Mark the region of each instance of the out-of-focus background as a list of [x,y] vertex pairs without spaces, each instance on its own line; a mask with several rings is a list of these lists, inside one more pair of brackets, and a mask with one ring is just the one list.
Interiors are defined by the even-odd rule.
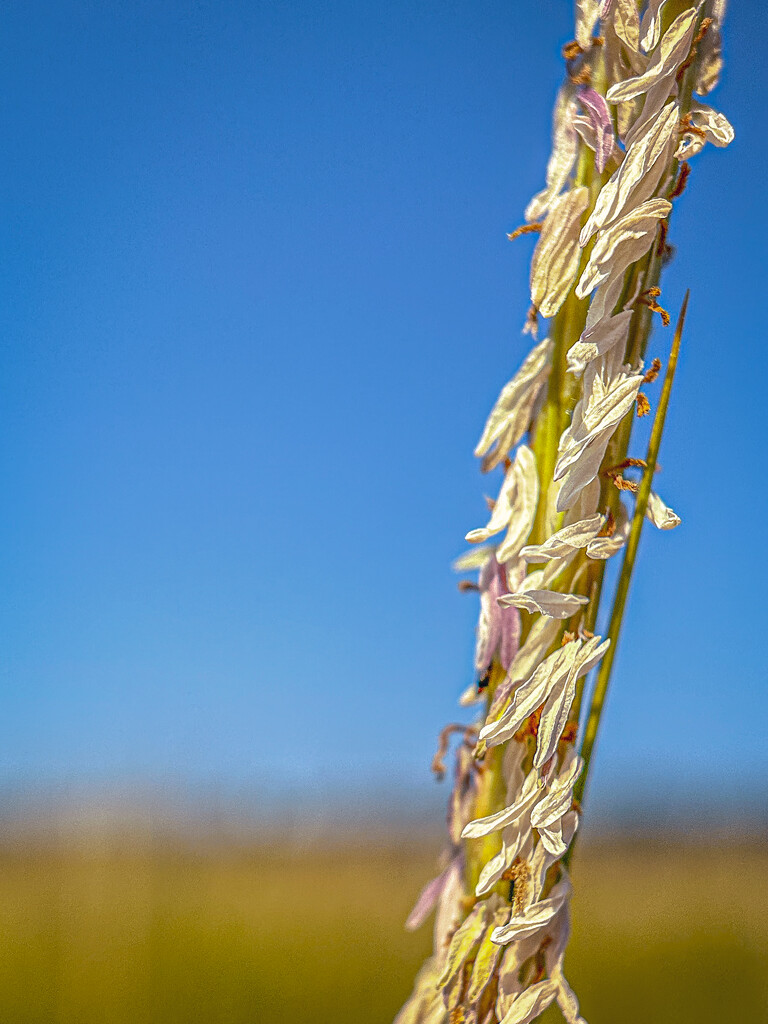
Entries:
[[[0,1023],[5,1024],[388,1022],[405,996],[431,937],[403,933],[404,916],[438,861],[444,794],[427,773],[435,738],[471,677],[475,599],[457,592],[448,566],[484,513],[484,487],[471,452],[494,396],[522,359],[531,239],[506,240],[545,175],[552,104],[573,19],[568,0],[195,2],[9,0],[0,10],[0,184],[2,205],[0,470],[5,484],[0,516],[3,717],[0,723]],[[663,452],[659,489],[684,520],[678,531],[645,536],[575,864],[575,931],[568,969],[591,1023],[768,1021],[767,686],[761,646],[766,560],[759,525],[768,494],[762,463],[766,125],[762,47],[768,28],[763,4],[734,4],[726,28],[727,73],[712,100],[736,125],[734,145],[700,154],[671,226],[677,257],[665,274],[663,304],[676,313],[686,286],[693,296]],[[659,327],[650,352],[663,358],[670,340]]]
[[[328,836],[316,844],[282,837],[174,836],[133,828],[102,833],[81,830],[43,842],[26,837],[0,849],[0,919],[4,948],[0,969],[0,1019],[21,1024],[159,1024],[333,1021],[339,1024],[392,1021],[430,947],[429,927],[414,935],[403,932],[403,920],[425,878],[434,871],[437,842],[410,831],[376,841],[349,835]],[[685,843],[638,835],[585,843],[574,871],[574,933],[568,955],[568,973],[589,1022],[720,1024],[725,1021],[764,1022],[768,1017],[768,860],[765,838]]]

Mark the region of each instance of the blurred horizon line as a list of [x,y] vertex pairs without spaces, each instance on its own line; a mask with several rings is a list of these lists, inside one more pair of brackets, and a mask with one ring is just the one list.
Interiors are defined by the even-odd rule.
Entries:
[[[178,838],[207,836],[219,840],[289,839],[304,842],[326,842],[336,836],[347,840],[356,835],[378,841],[407,836],[438,840],[443,834],[448,785],[417,781],[348,785],[330,783],[299,786],[260,780],[238,785],[218,779],[195,784],[179,779],[86,780],[81,778],[68,780],[0,783],[0,823],[4,836],[61,838],[85,834],[148,833]],[[649,790],[604,794],[586,809],[585,833],[601,839],[612,834],[701,838],[703,833],[713,837],[768,838],[768,792],[759,784],[751,790],[702,792]]]

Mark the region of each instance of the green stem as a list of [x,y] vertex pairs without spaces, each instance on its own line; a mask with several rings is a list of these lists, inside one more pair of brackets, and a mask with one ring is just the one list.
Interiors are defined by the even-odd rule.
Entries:
[[[659,404],[650,439],[646,459],[647,466],[640,484],[625,555],[614,601],[607,634],[613,640],[602,661],[598,672],[580,753],[584,761],[584,767],[574,790],[574,798],[580,805],[583,800],[593,753],[610,680],[628,593],[656,465],[678,357],[689,296],[686,292],[675,332]],[[569,863],[574,847],[573,843],[564,859],[565,863]]]

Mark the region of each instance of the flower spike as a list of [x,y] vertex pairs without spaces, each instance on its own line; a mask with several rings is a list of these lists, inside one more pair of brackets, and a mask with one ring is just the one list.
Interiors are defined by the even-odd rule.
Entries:
[[[654,479],[689,300],[685,294],[657,400],[652,386],[662,372],[660,359],[645,360],[653,320],[666,326],[670,316],[660,304],[660,274],[672,251],[667,241],[673,205],[683,193],[693,158],[705,148],[728,146],[734,132],[726,117],[693,97],[709,94],[721,73],[722,0],[672,4],[670,0],[577,0],[574,39],[564,47],[565,76],[555,104],[552,151],[543,188],[528,204],[525,227],[510,234],[538,233],[530,274],[531,301],[525,331],[534,335],[544,322],[549,336],[537,342],[499,394],[474,450],[484,472],[499,470],[496,495],[479,526],[465,534],[472,548],[454,564],[463,573],[477,573],[477,582],[464,581],[463,590],[479,595],[479,615],[472,678],[459,703],[480,712],[472,723],[452,723],[442,733],[434,768],[444,775],[452,735],[455,764],[448,806],[448,844],[437,877],[423,889],[407,922],[412,929],[435,911],[434,947],[396,1024],[530,1024],[555,1004],[568,1024],[584,1024],[578,1001],[564,974],[572,886],[568,873],[643,524],[668,533],[681,519],[654,490]],[[654,414],[647,454],[640,459],[631,435],[638,418]],[[607,562],[622,559],[608,615],[602,614]]]

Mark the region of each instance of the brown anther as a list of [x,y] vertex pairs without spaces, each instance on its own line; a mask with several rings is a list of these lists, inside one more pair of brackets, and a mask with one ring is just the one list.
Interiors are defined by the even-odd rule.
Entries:
[[438,781],[442,781],[446,773],[446,768],[444,758],[447,752],[451,733],[458,727],[455,725],[448,725],[440,733],[438,739],[438,747],[433,757],[431,764],[431,769]]
[[646,395],[641,392],[638,392],[637,399],[637,417],[643,417],[649,415],[651,408],[650,403]]
[[541,776],[543,778],[549,778],[556,760],[556,754],[554,754],[542,764],[540,768]]
[[522,978],[526,987],[540,982],[546,976],[546,962],[543,951],[545,947],[543,943],[538,952],[528,961],[529,969],[523,973]]
[[471,581],[466,580],[462,580],[457,583],[459,592],[464,593],[471,592],[475,592],[479,591],[479,586],[475,583]]
[[562,47],[562,54],[563,58],[568,61],[575,59],[584,52],[582,48],[576,40],[571,40]]
[[544,978],[546,971],[546,967],[544,963],[537,960],[536,963],[536,968],[531,978],[531,984],[537,984]]
[[695,135],[706,140],[707,136],[706,131],[693,123],[691,114],[687,113],[680,121],[680,131],[684,134],[686,133]]
[[488,510],[492,513],[494,509],[496,504],[496,500],[489,497],[485,495],[485,500]]
[[616,521],[613,512],[608,508],[606,515],[606,521],[602,528],[598,534],[598,537],[612,537],[616,528]]
[[512,232],[507,234],[507,236],[510,241],[527,234],[541,232],[543,226],[543,222],[531,222],[533,223],[522,225]]
[[561,644],[562,648],[563,647],[577,639],[576,633],[566,631],[563,636]]
[[603,474],[609,478],[620,473],[625,469],[630,468],[646,468],[647,464],[645,460],[633,457],[627,457],[619,463],[606,469]]
[[590,85],[592,80],[592,72],[590,67],[586,63],[578,73],[569,75],[571,82],[576,85]]
[[599,47],[604,46],[605,42],[605,37],[598,35],[591,38],[591,45]]
[[530,735],[534,738],[538,737],[538,733],[541,716],[543,709],[543,704],[528,718]]
[[690,165],[687,161],[683,161],[680,165],[679,174],[671,193],[671,198],[677,198],[684,193],[691,170]]
[[[477,728],[457,723],[451,723],[442,729],[438,737],[438,746],[431,763],[431,769],[438,781],[442,781],[446,774],[445,757],[448,751],[451,736],[460,731],[463,735],[463,743],[468,746],[473,745],[477,732]],[[472,743],[469,742],[472,737]]]
[[676,83],[680,84],[685,72],[692,62],[693,58],[693,49],[690,55],[681,65],[678,70],[675,77]]
[[516,857],[508,868],[504,872],[501,876],[501,881],[515,881],[519,867],[521,863],[520,857]]
[[538,332],[538,310],[536,306],[532,304],[529,308],[526,315],[526,324],[530,326],[531,332],[535,337]]
[[659,239],[656,250],[659,257],[664,258],[667,249],[669,248],[666,242],[668,231],[668,223],[665,219],[659,222]]
[[646,372],[643,378],[643,384],[649,384],[655,382],[659,375],[662,365],[660,359],[654,358],[649,368]]
[[593,639],[596,634],[589,630],[582,628],[581,631],[581,637],[584,639]]
[[670,314],[656,302],[656,298],[660,296],[661,292],[660,288],[655,286],[646,290],[640,295],[638,300],[648,306],[652,312],[659,312],[664,326],[668,326],[670,322]]
[[652,299],[644,301],[651,311],[659,313],[664,326],[669,326],[671,318],[669,312],[653,300]]
[[636,494],[639,484],[634,481],[628,480],[619,474],[608,474],[609,478],[619,491],[629,491]]
[[514,734],[514,738],[519,741],[522,741],[529,737],[537,738],[540,718],[543,708],[543,704],[528,717],[518,731]]
[[697,52],[697,45],[704,37],[710,28],[713,19],[710,17],[705,17],[702,21],[699,31],[692,41],[691,49],[687,58],[680,66],[675,77],[677,82],[680,83],[686,71],[695,59]]
[[511,468],[512,462],[512,460],[508,457],[506,457],[504,461],[504,465],[505,471],[507,471]]
[[546,965],[545,950],[549,943],[549,937],[546,938],[533,958],[533,970],[530,977],[526,983],[533,984],[540,982],[544,977],[546,973]]
[[712,17],[705,17],[697,34],[694,38],[693,43],[694,46],[703,40],[713,22]]
[[566,725],[561,737],[561,742],[566,743],[573,743],[577,737],[578,727],[578,723],[574,721],[569,721]]
[[572,802],[572,809],[576,811],[580,816],[583,812],[581,802],[574,798]]

